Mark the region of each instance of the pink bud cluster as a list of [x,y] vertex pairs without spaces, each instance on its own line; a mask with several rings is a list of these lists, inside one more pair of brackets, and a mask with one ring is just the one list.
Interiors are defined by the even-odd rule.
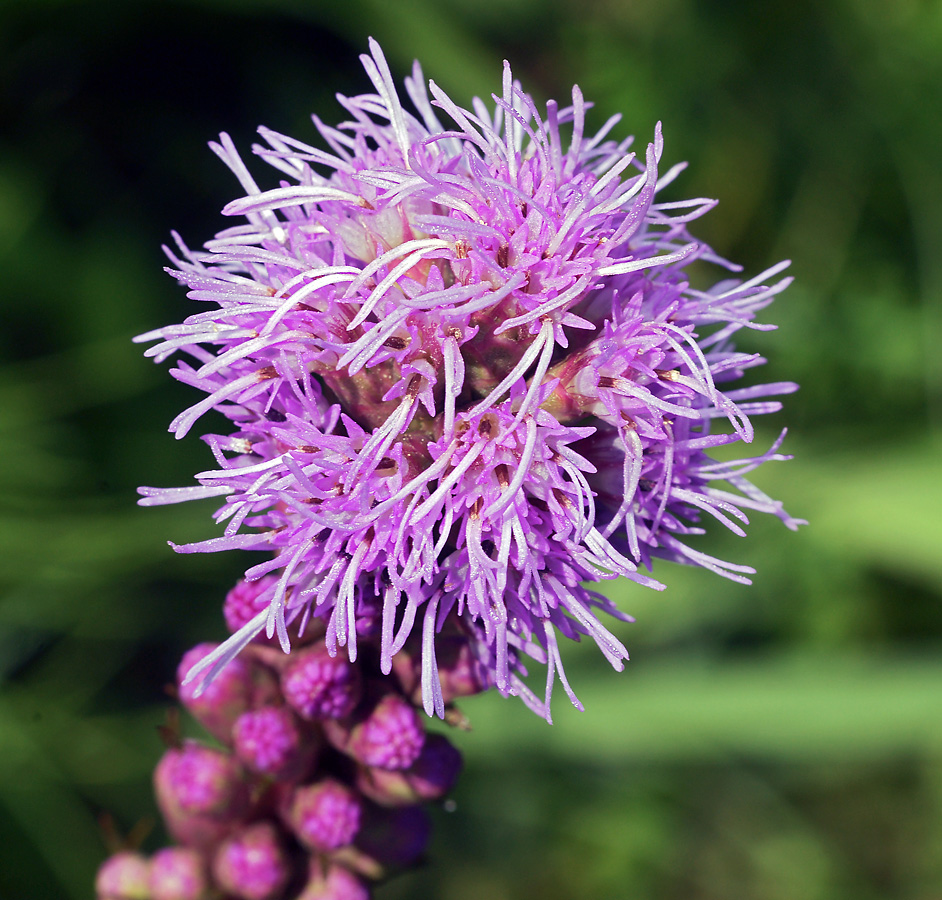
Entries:
[[[154,770],[155,794],[168,832],[176,844],[151,856],[125,851],[112,855],[101,868],[96,883],[97,900],[366,900],[374,883],[419,861],[431,834],[426,804],[440,800],[454,786],[461,768],[461,755],[443,734],[427,734],[417,709],[422,693],[421,648],[407,646],[397,658],[392,676],[381,673],[379,639],[364,625],[361,639],[364,650],[354,664],[344,655],[330,656],[322,629],[299,635],[289,658],[261,636],[210,681],[186,678],[217,646],[203,643],[186,652],[176,674],[179,701],[218,743],[175,737]],[[461,720],[451,701],[485,688],[464,635],[447,624],[440,679],[451,722]],[[252,612],[251,594],[265,587],[242,583],[230,593],[225,609],[228,626],[235,632]]]

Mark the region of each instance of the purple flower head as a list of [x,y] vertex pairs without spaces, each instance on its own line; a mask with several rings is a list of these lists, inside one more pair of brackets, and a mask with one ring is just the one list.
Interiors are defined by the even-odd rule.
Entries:
[[[715,463],[707,454],[714,447],[754,439],[749,416],[774,412],[793,383],[725,388],[763,359],[734,349],[731,338],[742,328],[768,329],[753,320],[787,285],[782,263],[749,280],[726,279],[707,289],[692,288],[684,267],[696,260],[738,270],[688,235],[687,224],[714,206],[709,199],[661,202],[657,195],[684,167],[661,170],[662,130],[642,152],[608,137],[618,116],[593,135],[586,131],[586,103],[577,87],[565,109],[551,101],[542,112],[505,67],[500,95],[461,109],[416,67],[405,86],[413,111],[404,106],[379,46],[371,41],[371,55],[361,57],[376,93],[339,99],[351,119],[334,129],[315,119],[325,150],[263,128],[255,152],[281,176],[277,187],[260,188],[227,134],[211,147],[237,177],[245,193],[222,211],[241,220],[194,253],[178,238],[171,271],[203,308],[183,323],[142,335],[156,361],[183,354],[172,375],[206,394],[170,425],[180,438],[211,408],[231,420],[231,434],[205,436],[218,464],[189,488],[141,488],[145,505],[218,497],[223,536],[176,548],[183,552],[266,550],[270,557],[247,570],[249,584],[265,577],[264,605],[195,670],[214,672],[263,630],[289,650],[289,624],[302,633],[311,616],[324,623],[328,649],[356,656],[358,635],[379,618],[383,672],[414,631],[421,636],[421,690],[426,711],[443,715],[446,701],[438,674],[436,635],[458,616],[490,683],[546,716],[556,676],[578,706],[563,672],[557,638],[590,636],[617,670],[628,655],[597,614],[630,619],[584,583],[620,576],[660,589],[638,570],[658,556],[703,566],[737,581],[747,581],[748,567],[721,562],[686,544],[712,518],[741,535],[747,509],[774,514],[792,529],[799,523],[744,477],[762,461],[783,459],[777,448],[738,462]],[[538,698],[522,680],[528,658],[547,666],[545,694]]]
[[352,791],[332,778],[296,788],[289,805],[287,818],[292,830],[302,844],[314,851],[329,852],[350,844],[360,828],[361,806],[360,801]]

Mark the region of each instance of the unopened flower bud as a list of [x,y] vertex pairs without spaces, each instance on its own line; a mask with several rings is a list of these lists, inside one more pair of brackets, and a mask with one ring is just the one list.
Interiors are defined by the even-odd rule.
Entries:
[[361,815],[361,803],[355,794],[347,787],[332,778],[296,788],[290,802],[287,819],[292,830],[302,844],[315,851],[330,852],[351,843],[359,830]]
[[202,847],[214,843],[227,833],[248,810],[249,794],[243,771],[237,760],[229,754],[189,740],[180,748],[171,748],[166,752],[156,768],[154,778],[156,798],[169,832],[180,843]]
[[438,658],[440,662],[440,677],[444,699],[446,703],[460,697],[470,696],[482,692],[488,685],[486,669],[474,656],[469,640],[462,635],[445,636],[437,649]]
[[363,794],[381,805],[390,806],[404,805],[439,799],[453,788],[461,771],[463,761],[460,753],[442,734],[428,734],[417,760],[408,769],[394,771],[376,768],[362,768],[358,771],[356,786]]
[[293,655],[281,675],[282,689],[286,700],[303,718],[316,720],[341,718],[350,714],[360,700],[362,690],[360,670],[344,656],[339,655],[331,657],[324,643],[318,643]]
[[128,851],[122,851],[111,856],[101,865],[96,876],[95,887],[97,900],[150,900],[151,896],[148,885],[150,862],[140,854]]
[[[273,587],[277,582],[276,578],[264,577],[254,581],[240,579],[226,595],[223,606],[223,613],[227,627],[232,634],[236,632],[255,617],[260,611],[268,607]],[[255,640],[266,641],[264,632]]]
[[219,672],[213,680],[204,686],[205,671],[187,683],[183,683],[191,669],[219,645],[211,643],[201,643],[185,653],[178,667],[177,674],[178,695],[181,702],[200,723],[215,737],[225,743],[229,743],[232,726],[238,716],[250,706],[253,693],[253,681],[250,663],[242,658],[235,658]]
[[150,880],[151,900],[206,900],[210,895],[210,886],[205,858],[200,852],[192,848],[182,847],[169,847],[159,851],[152,857],[150,869]]
[[233,742],[235,753],[247,768],[259,773],[277,778],[291,778],[299,775],[311,757],[311,747],[305,745],[293,713],[286,707],[267,706],[246,712],[236,720],[233,730]]
[[230,895],[241,900],[271,900],[280,894],[291,874],[290,866],[282,846],[281,838],[276,828],[269,822],[259,822],[241,829],[230,837],[218,848],[213,861],[213,874],[220,887]]
[[431,834],[431,823],[426,809],[419,805],[392,808],[370,807],[355,841],[355,848],[384,871],[390,868],[406,867],[418,861],[426,849]]
[[414,707],[399,695],[390,693],[385,695],[363,719],[355,723],[348,731],[334,723],[325,723],[325,732],[333,744],[362,764],[387,769],[405,769],[411,766],[420,754],[425,738],[422,722]]

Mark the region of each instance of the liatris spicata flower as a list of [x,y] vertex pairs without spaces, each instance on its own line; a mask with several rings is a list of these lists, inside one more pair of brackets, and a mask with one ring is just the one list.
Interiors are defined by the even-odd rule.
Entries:
[[[551,692],[557,676],[574,704],[580,705],[563,672],[558,637],[590,636],[619,671],[628,651],[597,617],[631,618],[584,584],[621,576],[656,589],[662,586],[640,572],[656,557],[695,564],[742,583],[753,569],[713,558],[685,542],[713,518],[740,536],[749,510],[774,514],[792,529],[799,523],[745,478],[762,462],[781,459],[778,439],[767,452],[734,462],[714,462],[711,449],[754,439],[750,415],[776,412],[793,383],[728,387],[764,360],[735,350],[731,339],[742,328],[768,329],[754,319],[787,285],[784,262],[749,280],[727,278],[706,289],[693,287],[684,267],[696,261],[739,270],[688,235],[687,224],[713,207],[713,200],[661,201],[658,194],[683,170],[680,164],[663,171],[661,126],[643,152],[608,137],[619,117],[588,133],[584,96],[574,87],[571,106],[538,108],[505,66],[500,94],[464,110],[416,68],[405,83],[412,110],[400,98],[380,47],[361,58],[376,92],[339,100],[351,119],[334,129],[314,118],[326,150],[264,128],[255,152],[281,176],[276,187],[260,188],[227,134],[211,145],[245,191],[222,211],[241,220],[194,253],[178,237],[172,273],[203,308],[184,322],[139,337],[159,342],[146,352],[158,362],[183,353],[172,375],[207,395],[172,421],[179,439],[211,408],[233,422],[231,434],[205,436],[219,467],[197,475],[197,486],[174,489],[141,488],[145,505],[224,497],[217,515],[224,535],[176,548],[185,553],[247,548],[271,553],[245,573],[260,590],[239,607],[257,610],[224,645],[192,669],[213,674],[263,631],[289,651],[291,636],[318,619],[331,656],[342,646],[354,661],[359,636],[378,622],[384,674],[415,632],[419,637],[420,687],[426,712],[445,714],[435,635],[456,616],[486,681],[549,718]],[[546,691],[537,696],[523,679],[528,658],[546,666]]]

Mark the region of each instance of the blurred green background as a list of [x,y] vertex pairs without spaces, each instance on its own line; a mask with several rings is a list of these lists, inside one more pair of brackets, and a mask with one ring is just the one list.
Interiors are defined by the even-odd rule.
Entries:
[[588,711],[576,714],[559,695],[552,728],[496,695],[466,703],[475,731],[458,738],[468,758],[454,813],[440,812],[429,865],[380,889],[378,900],[561,900],[645,898],[696,900],[937,899],[942,897],[942,340],[942,3],[913,0],[780,0],[760,4],[714,0],[347,0],[343,4],[290,0],[155,2],[37,0],[0,4],[0,491],[0,899],[89,897],[95,868],[105,854],[97,817],[108,810],[123,831],[154,810],[148,776],[162,748],[156,730],[169,703],[164,690],[183,648],[223,634],[219,600],[240,569],[239,555],[177,557],[165,544],[212,535],[211,504],[146,510],[134,506],[137,484],[185,485],[210,459],[197,437],[175,443],[165,426],[193,395],[141,357],[130,336],[186,316],[189,302],[162,270],[161,244],[175,227],[195,246],[221,228],[218,211],[239,189],[204,144],[224,128],[246,149],[258,123],[313,141],[312,111],[331,123],[342,117],[332,95],[369,90],[357,59],[370,34],[380,40],[399,78],[415,58],[460,103],[498,89],[503,57],[537,99],[566,98],[574,81],[595,104],[595,127],[617,110],[626,114],[616,133],[647,141],[663,119],[667,162],[691,161],[671,196],[717,196],[722,202],[694,231],[753,273],[787,256],[798,282],[764,316],[781,330],[745,337],[769,356],[768,380],[795,379],[803,386],[758,438],[764,444],[785,424],[795,461],[767,467],[756,480],[811,524],[797,535],[756,520],[746,541],[717,535],[709,547],[760,570],[753,587],[738,587],[704,572],[662,565],[663,595],[620,584],[613,589],[639,622],[621,629],[634,660],[617,676],[591,648],[569,647],[569,671]]

